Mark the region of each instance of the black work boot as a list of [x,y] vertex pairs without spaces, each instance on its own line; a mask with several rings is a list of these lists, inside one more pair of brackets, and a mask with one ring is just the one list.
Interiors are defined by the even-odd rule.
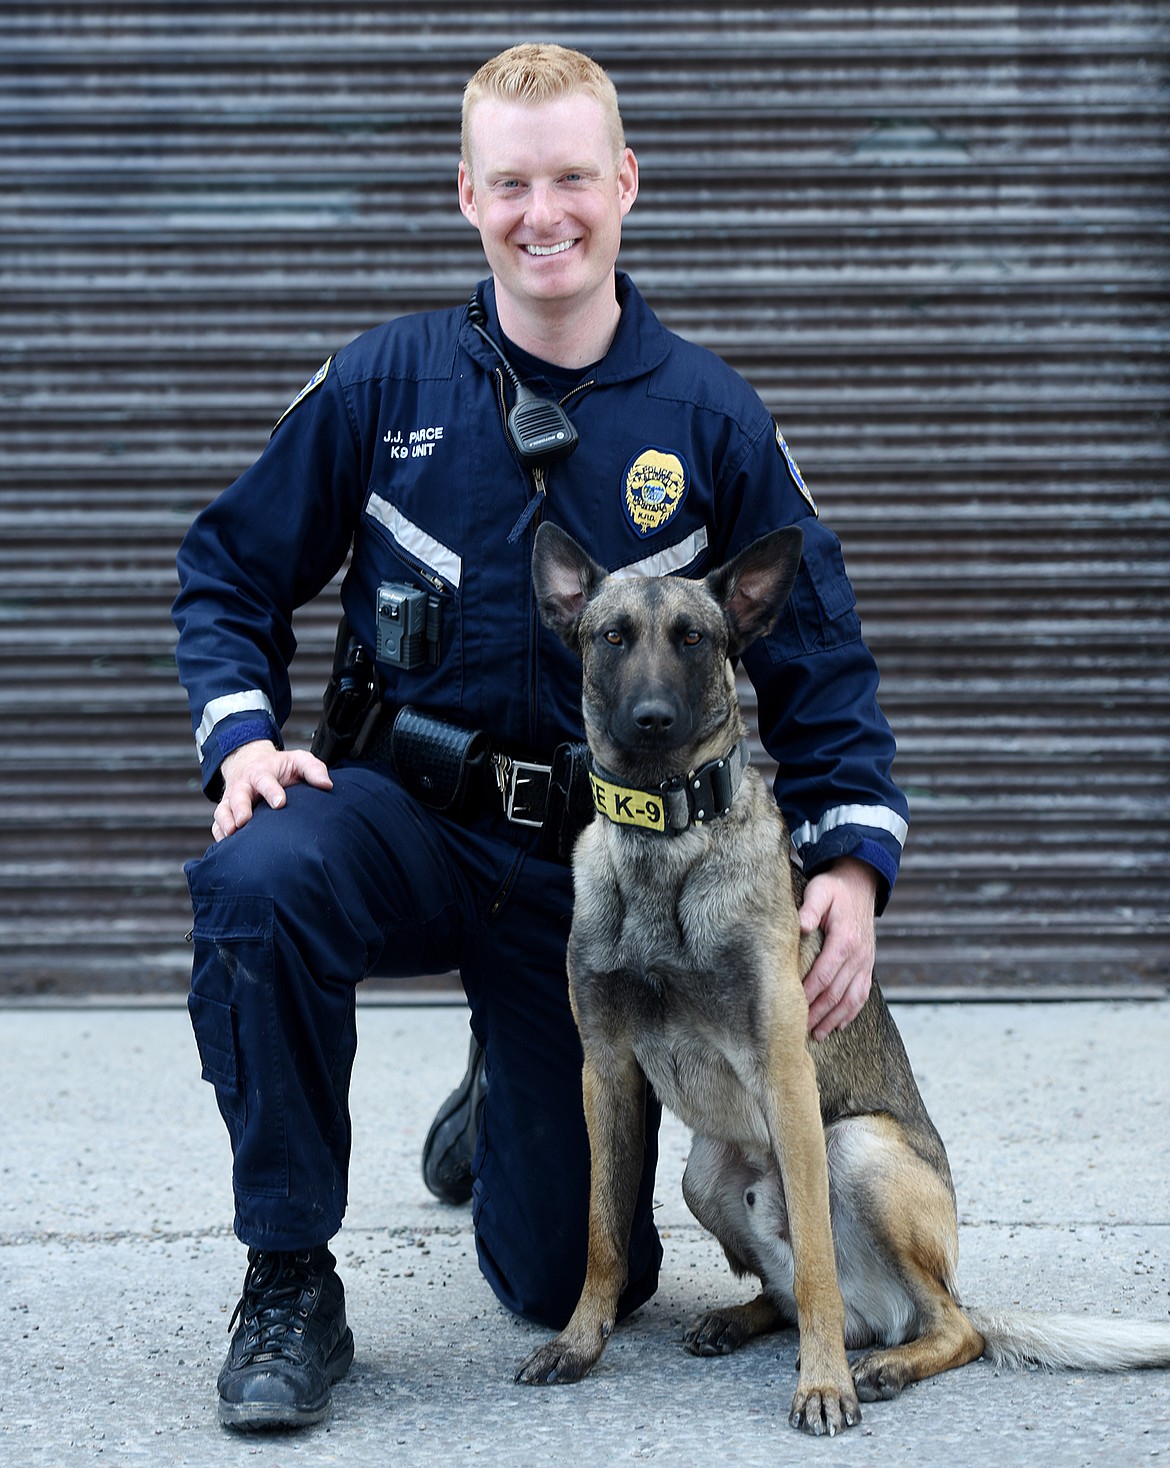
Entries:
[[422,1171],[426,1186],[435,1197],[447,1204],[462,1204],[470,1199],[472,1191],[471,1167],[487,1088],[482,1048],[473,1035],[470,1042],[467,1070],[460,1084],[442,1104],[427,1134],[422,1155]]
[[344,1376],[354,1356],[353,1336],[346,1322],[343,1285],[335,1270],[335,1258],[325,1245],[314,1249],[295,1253],[251,1250],[242,1295],[229,1325],[229,1331],[240,1321],[218,1380],[220,1422],[235,1429],[285,1428],[313,1424],[327,1415],[332,1383]]

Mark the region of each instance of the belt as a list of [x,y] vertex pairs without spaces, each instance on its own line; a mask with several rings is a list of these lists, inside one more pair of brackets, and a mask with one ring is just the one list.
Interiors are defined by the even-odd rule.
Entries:
[[585,743],[567,742],[556,747],[551,764],[518,759],[498,754],[493,756],[497,788],[506,819],[514,824],[540,829],[539,855],[547,859],[565,862],[570,859],[578,835],[593,818],[594,808],[588,769],[588,752]]
[[538,828],[543,826],[547,817],[553,769],[554,765],[521,760],[496,752],[489,756],[494,769],[496,786],[501,797],[505,818],[514,824]]
[[542,830],[541,855],[566,861],[579,832],[592,817],[593,807],[584,744],[566,742],[557,747],[550,763],[524,759],[493,749],[489,736],[484,731],[468,730],[405,705],[395,710],[388,707],[354,755],[388,765],[411,794],[429,808],[456,819],[465,819],[483,809],[498,809],[511,824]]

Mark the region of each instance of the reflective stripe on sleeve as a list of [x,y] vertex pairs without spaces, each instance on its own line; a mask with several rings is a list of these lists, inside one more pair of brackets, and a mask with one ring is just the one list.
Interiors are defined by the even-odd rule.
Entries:
[[195,737],[198,756],[202,763],[204,746],[216,724],[233,713],[262,712],[275,724],[277,720],[269,698],[260,690],[252,689],[215,698],[206,705]]
[[791,834],[793,845],[799,850],[822,839],[827,833],[842,826],[855,826],[884,831],[894,837],[900,846],[904,844],[908,831],[907,822],[896,812],[886,807],[863,805],[847,805],[828,809],[817,823],[807,822]]

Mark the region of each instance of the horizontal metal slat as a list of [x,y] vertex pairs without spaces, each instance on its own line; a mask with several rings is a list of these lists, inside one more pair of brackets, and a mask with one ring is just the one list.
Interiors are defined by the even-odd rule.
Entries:
[[[622,258],[666,319],[743,369],[779,416],[831,522],[842,532],[915,812],[902,883],[882,927],[883,955],[903,981],[1164,981],[1167,778],[1167,382],[1166,29],[1155,4],[803,7],[777,20],[772,8],[616,6],[558,18],[558,29],[612,64],[645,178]],[[426,18],[387,6],[289,3],[276,30],[246,6],[57,5],[7,6],[0,76],[0,622],[0,979],[37,986],[71,963],[96,986],[130,970],[141,983],[182,984],[186,914],[180,863],[208,839],[186,712],[173,667],[173,553],[190,516],[260,451],[275,415],[324,354],[380,318],[458,301],[484,268],[477,241],[453,208],[457,97],[470,67],[543,11],[443,6]],[[290,737],[304,737],[315,720],[338,604],[332,590],[302,614]]]

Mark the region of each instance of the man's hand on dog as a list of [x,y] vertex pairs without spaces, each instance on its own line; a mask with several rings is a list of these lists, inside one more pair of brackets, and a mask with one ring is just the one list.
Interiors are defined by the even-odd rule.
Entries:
[[824,935],[822,950],[803,981],[809,1005],[808,1027],[815,1041],[852,1022],[864,1005],[871,988],[876,949],[874,912],[878,877],[872,866],[853,858],[843,858],[808,882],[799,917],[802,932],[811,933],[819,927]]
[[285,805],[285,787],[302,782],[327,790],[333,788],[327,766],[307,750],[278,750],[271,741],[259,740],[242,745],[228,754],[221,764],[220,772],[224,782],[224,792],[214,812],[211,830],[216,843],[230,836],[250,819],[256,804],[261,801],[274,808]]

